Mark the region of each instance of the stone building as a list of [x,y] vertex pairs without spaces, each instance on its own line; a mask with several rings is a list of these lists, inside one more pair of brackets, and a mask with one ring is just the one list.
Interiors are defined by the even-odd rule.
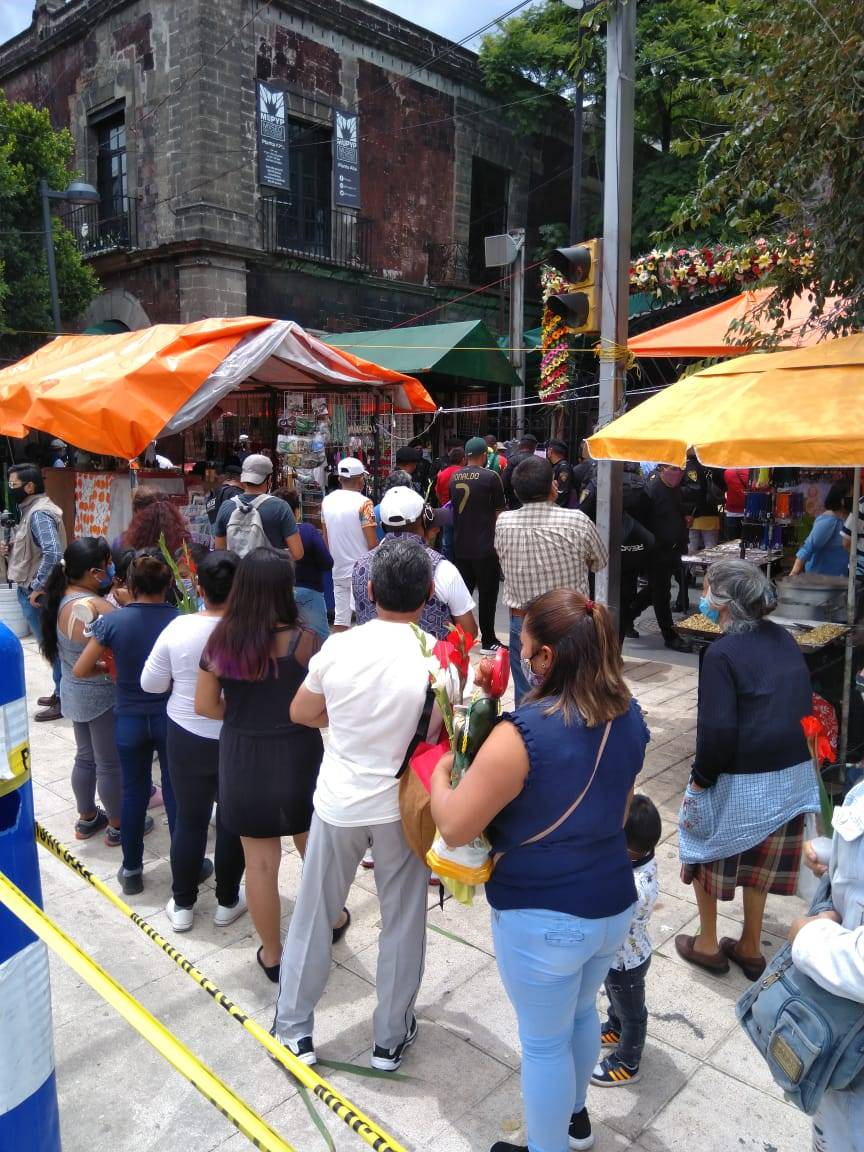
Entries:
[[485,317],[497,329],[501,302],[495,287],[457,304],[468,290],[498,277],[483,267],[483,236],[516,227],[527,228],[529,252],[536,246],[538,225],[567,219],[570,156],[566,113],[541,136],[521,138],[483,88],[475,54],[361,0],[39,0],[30,28],[0,47],[0,86],[9,98],[48,107],[54,124],[71,128],[82,177],[99,188],[100,204],[70,211],[66,220],[95,266],[105,290],[82,320],[107,330],[220,315],[255,313],[293,319],[310,328],[337,331],[388,327],[418,317],[451,320]]

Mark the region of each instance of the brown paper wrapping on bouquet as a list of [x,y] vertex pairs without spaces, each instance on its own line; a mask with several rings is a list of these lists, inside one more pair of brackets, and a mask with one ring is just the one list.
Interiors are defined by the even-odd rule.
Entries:
[[406,841],[414,854],[425,862],[427,853],[432,846],[436,829],[431,815],[430,796],[417,776],[409,767],[401,776],[399,782],[399,802],[403,831]]

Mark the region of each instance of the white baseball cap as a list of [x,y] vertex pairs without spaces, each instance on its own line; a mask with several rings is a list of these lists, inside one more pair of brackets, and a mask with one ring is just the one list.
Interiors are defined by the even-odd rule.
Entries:
[[242,463],[241,482],[257,485],[264,483],[273,470],[273,465],[270,459],[262,454],[249,454]]
[[413,489],[403,486],[395,486],[385,493],[381,502],[380,511],[382,525],[393,528],[403,527],[417,521],[423,514],[425,502],[422,496]]
[[363,463],[359,459],[351,457],[346,457],[339,462],[337,470],[339,476],[346,478],[356,478],[360,476],[367,475],[368,471]]

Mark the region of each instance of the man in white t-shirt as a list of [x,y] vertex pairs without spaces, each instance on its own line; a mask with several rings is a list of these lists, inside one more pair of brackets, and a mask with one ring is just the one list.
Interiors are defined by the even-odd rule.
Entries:
[[356,458],[346,457],[336,466],[341,488],[326,495],[321,508],[323,534],[334,561],[332,576],[333,580],[335,609],[333,633],[342,632],[350,626],[352,607],[351,580],[354,563],[377,543],[373,503],[363,492],[368,473],[362,462]]
[[[459,625],[472,637],[477,636],[477,625],[474,613],[474,601],[457,567],[426,544],[426,527],[432,523],[432,511],[421,496],[412,488],[397,485],[386,492],[380,504],[381,523],[386,533],[385,539],[407,537],[425,549],[432,566],[434,592],[424,607],[419,626],[438,639],[445,639],[453,623]],[[369,597],[368,588],[371,566],[375,550],[364,554],[354,565],[352,587],[357,623],[364,624],[376,617],[376,605]]]
[[395,1072],[418,1031],[413,1009],[424,969],[428,869],[409,847],[402,832],[397,781],[409,747],[426,717],[428,670],[414,630],[432,586],[431,566],[424,550],[408,539],[385,541],[375,552],[370,579],[371,594],[378,607],[378,617],[362,627],[329,638],[310,662],[307,677],[290,704],[292,722],[330,730],[313,800],[314,811],[297,901],[283,948],[278,1004],[272,1034],[305,1064],[317,1063],[313,1041],[314,1009],[325,988],[330,971],[332,928],[342,910],[359,863],[370,842],[374,847],[376,884],[381,912],[376,984],[378,1004],[373,1017],[372,1067]]

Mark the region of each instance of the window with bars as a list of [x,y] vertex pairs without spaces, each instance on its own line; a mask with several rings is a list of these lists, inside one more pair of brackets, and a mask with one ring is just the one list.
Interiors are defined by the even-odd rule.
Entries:
[[129,212],[127,157],[127,144],[125,114],[121,112],[96,124],[96,133],[98,150],[97,169],[97,187],[100,196],[99,207],[99,230],[116,236],[122,241],[128,241]]

